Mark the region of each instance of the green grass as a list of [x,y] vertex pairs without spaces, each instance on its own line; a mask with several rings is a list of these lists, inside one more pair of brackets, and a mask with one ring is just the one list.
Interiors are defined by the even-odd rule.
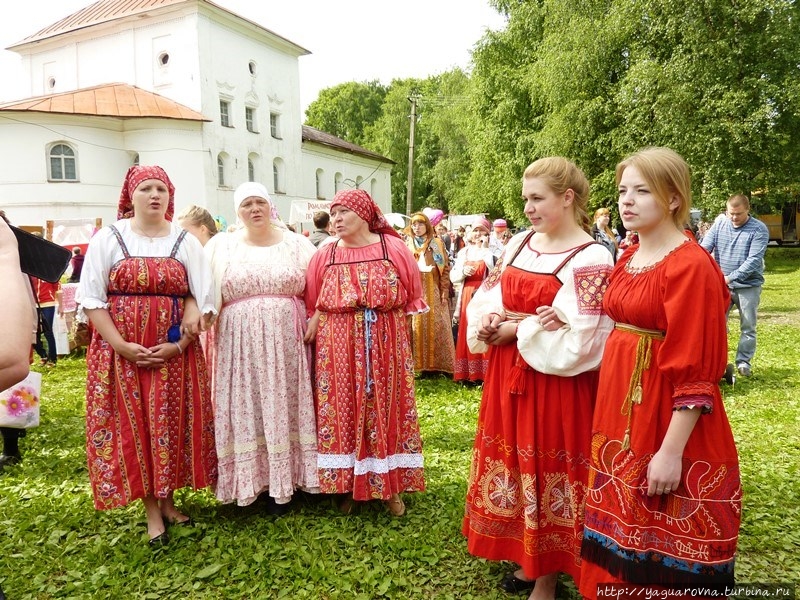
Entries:
[[[25,461],[0,475],[0,583],[10,600],[64,598],[160,598],[249,599],[253,598],[366,599],[376,598],[507,599],[496,585],[510,565],[478,560],[467,553],[460,529],[466,484],[480,392],[440,377],[418,380],[418,406],[425,444],[427,492],[406,496],[407,516],[392,519],[381,504],[369,505],[357,515],[341,516],[330,498],[302,498],[287,517],[269,517],[258,505],[244,509],[219,505],[209,492],[177,492],[177,504],[197,520],[195,528],[172,529],[170,546],[154,553],[148,546],[141,504],[103,513],[93,509],[84,455],[84,359],[75,355],[44,374],[41,426],[20,441]],[[738,445],[745,493],[736,577],[739,582],[800,582],[800,320],[800,249],[770,249],[759,323],[759,343],[753,377],[722,388]],[[732,319],[731,340],[735,344],[737,329]]]

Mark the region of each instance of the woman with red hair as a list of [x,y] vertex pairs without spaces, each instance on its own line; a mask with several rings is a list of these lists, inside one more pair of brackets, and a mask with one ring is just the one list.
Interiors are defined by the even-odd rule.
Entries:
[[410,316],[429,310],[422,296],[419,270],[411,252],[383,216],[380,209],[365,191],[357,189],[338,192],[331,203],[331,220],[336,238],[318,251],[312,258],[307,271],[306,302],[310,317],[306,342],[316,341],[315,385],[317,403],[318,467],[321,492],[347,494],[340,508],[347,514],[351,513],[357,501],[383,499],[392,515],[401,517],[406,510],[400,492],[424,491],[422,443],[416,410],[413,361],[410,336]]
[[[159,546],[167,542],[166,524],[188,524],[192,521],[174,507],[173,492],[181,487],[203,488],[216,483],[217,469],[211,400],[206,367],[199,341],[186,330],[196,330],[201,314],[214,313],[210,270],[199,241],[171,221],[174,211],[174,187],[162,167],[137,165],[128,169],[120,197],[117,222],[99,231],[89,244],[80,283],[79,300],[95,329],[87,354],[87,453],[89,473],[96,509],[112,509],[141,498],[145,508],[150,546]],[[192,317],[184,319],[184,307],[189,296],[196,300]]]

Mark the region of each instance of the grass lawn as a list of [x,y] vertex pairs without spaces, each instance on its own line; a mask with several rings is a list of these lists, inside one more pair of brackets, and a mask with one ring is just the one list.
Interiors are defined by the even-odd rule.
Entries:
[[[156,599],[386,598],[497,599],[509,597],[497,589],[498,581],[511,565],[481,561],[467,554],[460,527],[480,390],[458,386],[444,377],[418,380],[418,404],[425,445],[427,492],[406,495],[407,515],[393,519],[379,503],[351,516],[340,515],[330,498],[299,498],[290,514],[279,518],[266,515],[259,504],[245,509],[219,505],[209,492],[177,492],[176,503],[196,520],[195,528],[172,528],[170,546],[154,553],[148,546],[141,502],[116,511],[94,511],[88,480],[84,447],[84,359],[67,357],[44,375],[41,425],[20,442],[25,461],[0,473],[0,584],[10,600],[63,598]],[[759,346],[753,366],[754,376],[723,387],[725,402],[738,444],[745,494],[737,567],[737,582],[800,583],[800,249],[771,248],[758,328]],[[733,319],[731,340],[734,345],[739,331]],[[568,581],[566,594],[574,596],[574,589]]]

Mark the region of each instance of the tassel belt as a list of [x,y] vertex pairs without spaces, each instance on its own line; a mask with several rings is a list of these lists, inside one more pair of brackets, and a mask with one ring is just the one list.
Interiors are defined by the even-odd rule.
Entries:
[[518,322],[523,320],[526,318],[534,315],[530,313],[519,312],[515,311],[505,310],[506,314],[506,321]]
[[630,444],[633,404],[642,404],[642,378],[643,372],[649,369],[652,356],[652,340],[664,340],[665,333],[658,330],[650,330],[623,323],[616,323],[615,328],[621,331],[639,336],[636,349],[636,357],[627,394],[621,408],[621,414],[627,415],[627,423],[622,445],[623,450],[630,450]]

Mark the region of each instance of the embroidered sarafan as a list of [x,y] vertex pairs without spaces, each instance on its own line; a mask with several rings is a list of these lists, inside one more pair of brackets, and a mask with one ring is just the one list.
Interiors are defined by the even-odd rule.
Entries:
[[[593,425],[590,488],[587,497],[580,592],[587,598],[596,598],[598,583],[622,582],[669,588],[733,586],[735,553],[741,516],[741,491],[737,453],[718,387],[728,359],[725,315],[729,299],[722,275],[707,252],[695,243],[684,243],[648,272],[631,273],[626,267],[632,252],[623,255],[612,273],[603,304],[611,319],[633,327],[614,329],[605,346]],[[666,495],[647,496],[647,467],[659,449],[675,411],[694,407],[703,409],[683,451],[681,480],[677,489]],[[630,404],[630,414],[621,413],[620,406],[636,370],[638,336],[635,328],[665,332],[651,339],[649,366],[641,371],[641,401]],[[629,448],[622,442],[629,425]]]

